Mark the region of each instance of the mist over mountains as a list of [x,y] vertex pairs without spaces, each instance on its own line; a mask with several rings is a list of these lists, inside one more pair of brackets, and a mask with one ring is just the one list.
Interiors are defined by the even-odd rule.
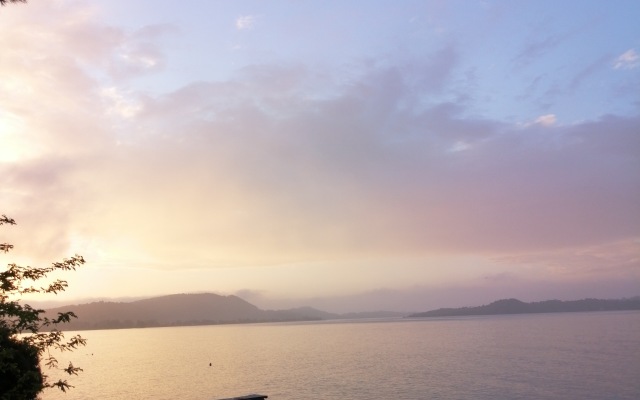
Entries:
[[249,323],[310,321],[371,318],[432,317],[567,312],[629,310],[640,310],[640,296],[611,300],[589,299],[566,301],[554,300],[526,303],[516,299],[503,299],[484,305],[475,307],[445,308],[412,314],[390,311],[381,311],[346,313],[341,314],[327,312],[311,307],[301,307],[279,310],[264,310],[234,295],[221,295],[210,293],[198,294],[175,294],[127,302],[103,301],[47,309],[47,316],[54,316],[59,312],[71,311],[79,317],[64,325],[64,330],[121,329],[172,326],[186,326]]
[[62,312],[71,311],[79,317],[64,326],[66,330],[110,329],[202,325],[242,323],[303,321],[356,318],[399,317],[407,314],[396,312],[376,312],[337,314],[323,311],[308,307],[302,307],[283,310],[263,310],[248,302],[234,295],[225,296],[209,293],[199,294],[177,294],[157,297],[129,302],[100,301],[83,304],[58,307],[47,310],[49,316]]

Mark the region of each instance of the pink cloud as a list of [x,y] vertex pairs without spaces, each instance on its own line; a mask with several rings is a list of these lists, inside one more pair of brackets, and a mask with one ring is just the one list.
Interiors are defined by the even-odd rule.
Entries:
[[[75,234],[92,238],[107,255],[130,250],[154,268],[204,267],[330,261],[337,264],[356,258],[428,257],[434,254],[520,255],[519,266],[525,271],[531,264],[523,254],[541,254],[587,275],[569,250],[629,241],[640,236],[639,117],[607,116],[570,125],[558,125],[553,114],[542,115],[536,123],[523,127],[506,122],[469,115],[465,98],[445,96],[444,90],[460,60],[455,46],[446,46],[419,62],[400,64],[362,62],[344,74],[323,72],[306,65],[254,65],[223,81],[194,82],[172,92],[155,95],[122,86],[123,80],[162,66],[162,52],[147,28],[132,34],[78,18],[57,40],[38,42],[30,29],[21,40],[7,42],[0,70],[17,85],[4,93],[0,106],[25,120],[24,135],[43,149],[35,158],[0,165],[0,198],[8,213],[25,226],[21,239],[27,252],[35,251],[42,259],[66,256]],[[81,64],[85,61],[108,76],[108,86]],[[621,263],[619,268],[630,271],[635,264]],[[37,238],[29,240],[29,233],[38,230]]]

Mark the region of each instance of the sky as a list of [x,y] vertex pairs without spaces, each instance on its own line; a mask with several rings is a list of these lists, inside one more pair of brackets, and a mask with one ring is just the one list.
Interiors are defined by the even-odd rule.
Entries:
[[54,299],[67,303],[100,298],[130,299],[177,293],[211,292],[237,295],[264,309],[308,305],[336,312],[375,310],[424,311],[433,308],[483,304],[500,298],[515,297],[525,301],[640,296],[640,12],[639,1],[429,1],[157,1],[153,2],[56,0],[0,7],[0,27],[5,34],[0,51],[0,211],[18,223],[0,228],[0,240],[16,246],[0,262],[40,266],[80,253],[88,262],[77,271],[63,275],[70,287]]

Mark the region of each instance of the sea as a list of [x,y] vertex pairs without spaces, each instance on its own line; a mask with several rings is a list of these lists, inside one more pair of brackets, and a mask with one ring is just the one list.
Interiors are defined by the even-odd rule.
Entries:
[[[520,399],[524,400],[555,399],[640,399],[640,311],[622,311],[459,317],[420,319],[380,319],[226,325],[88,331],[78,332],[88,340],[87,346],[58,356],[63,365],[68,359],[85,371],[68,380],[75,387],[66,393],[49,388],[40,397],[45,400],[106,399],[150,399],[212,400],[255,393],[269,396],[269,400],[317,399],[321,400],[460,399]],[[52,379],[58,375],[44,367]]]

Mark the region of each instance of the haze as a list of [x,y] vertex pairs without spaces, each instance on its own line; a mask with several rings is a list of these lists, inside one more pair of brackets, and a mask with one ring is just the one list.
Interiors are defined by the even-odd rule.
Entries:
[[143,297],[174,293],[212,292],[237,295],[263,308],[309,305],[332,311],[414,310],[479,304],[508,296],[527,301],[591,297],[614,298],[640,295],[640,3],[636,1],[314,1],[154,2],[59,0],[1,7],[0,25],[6,36],[0,45],[0,208],[19,225],[0,229],[0,239],[16,246],[1,262],[42,266],[76,253],[84,256],[88,265],[66,276],[70,288],[55,299],[71,303],[86,298]]

